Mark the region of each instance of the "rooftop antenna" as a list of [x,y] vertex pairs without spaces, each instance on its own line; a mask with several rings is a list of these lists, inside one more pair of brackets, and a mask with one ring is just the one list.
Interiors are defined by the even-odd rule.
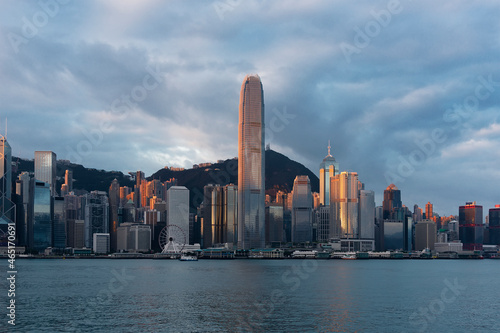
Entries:
[[330,151],[331,147],[330,144],[330,140],[328,140],[328,156],[331,156]]

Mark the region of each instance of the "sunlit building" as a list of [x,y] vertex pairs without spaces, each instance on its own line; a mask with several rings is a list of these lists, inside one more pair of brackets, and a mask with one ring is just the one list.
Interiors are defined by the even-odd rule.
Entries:
[[358,218],[359,206],[358,179],[358,174],[355,172],[342,172],[331,179],[330,205],[331,209],[330,214],[331,226],[330,230],[331,234],[331,238],[338,238],[355,239],[359,238]]
[[329,142],[328,149],[328,153],[326,157],[325,157],[320,165],[320,184],[319,203],[325,206],[329,206],[330,202],[329,197],[330,199],[330,178],[340,173],[339,164],[330,153],[331,147]]
[[264,248],[265,244],[265,153],[264,146],[265,142],[264,127],[264,98],[262,84],[259,75],[247,75],[244,79],[241,87],[239,107],[239,129],[238,152],[238,249]]

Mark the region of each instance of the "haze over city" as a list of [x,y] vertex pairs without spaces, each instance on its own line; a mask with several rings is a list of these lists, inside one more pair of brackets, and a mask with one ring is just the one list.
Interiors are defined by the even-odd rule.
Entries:
[[247,73],[259,73],[265,94],[266,140],[272,148],[303,164],[317,174],[331,139],[332,151],[342,170],[357,172],[367,188],[375,191],[377,206],[382,203],[382,191],[392,182],[401,190],[403,204],[411,207],[432,201],[435,211],[443,216],[458,213],[458,206],[474,200],[486,209],[498,204],[500,119],[500,87],[498,2],[410,1],[365,2],[235,1],[194,2],[126,1],[48,2],[50,6],[28,1],[4,2],[0,18],[0,114],[2,131],[8,118],[8,138],[15,156],[32,159],[34,150],[51,150],[64,159],[98,169],[129,171],[142,170],[148,175],[167,165],[190,168],[193,164],[231,158],[238,155],[238,105],[241,82]]

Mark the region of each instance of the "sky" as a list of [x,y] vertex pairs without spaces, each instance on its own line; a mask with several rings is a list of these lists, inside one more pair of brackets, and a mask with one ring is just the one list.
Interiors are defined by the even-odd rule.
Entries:
[[401,190],[403,204],[413,209],[414,204],[424,207],[429,200],[441,216],[458,214],[458,206],[472,200],[483,206],[484,212],[500,203],[500,19],[500,2],[496,1],[287,1],[256,0],[186,1],[70,1],[66,0],[14,1],[1,0],[0,18],[0,133],[6,134],[15,156],[33,159],[35,150],[53,150],[58,157],[92,168],[127,172],[141,170],[150,175],[165,166],[190,168],[195,163],[212,162],[237,156],[239,92],[245,74],[259,74],[263,83],[266,120],[266,141],[273,149],[303,164],[317,174],[330,139],[332,154],[340,164],[340,170],[357,172],[366,189],[375,190],[376,205],[381,205],[385,188],[393,182]]

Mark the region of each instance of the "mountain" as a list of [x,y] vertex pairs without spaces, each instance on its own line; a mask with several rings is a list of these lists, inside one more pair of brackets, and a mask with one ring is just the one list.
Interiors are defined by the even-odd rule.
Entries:
[[[133,187],[134,184],[129,177],[118,171],[109,171],[86,168],[84,166],[77,164],[69,163],[65,161],[58,160],[56,165],[57,185],[57,189],[60,190],[61,186],[64,182],[65,176],[65,171],[68,169],[73,171],[73,177],[74,181],[73,186],[77,195],[79,190],[90,192],[91,191],[96,190],[108,192],[109,187],[112,181],[116,178],[119,182],[121,186],[126,186]],[[15,179],[22,171],[30,172],[34,172],[34,160],[27,160],[15,157],[13,157],[13,161],[17,164],[17,169],[15,173]]]
[[[203,187],[208,184],[217,184],[224,185],[232,183],[237,185],[238,179],[238,159],[230,159],[219,163],[215,163],[208,166],[191,169],[187,169],[183,171],[176,171],[168,169],[162,169],[153,174],[148,180],[157,179],[163,182],[172,178],[177,178],[179,186],[185,186],[190,189],[191,202],[191,206],[197,207],[203,200]],[[293,181],[297,175],[307,175],[311,181],[311,188],[313,192],[319,192],[319,180],[316,175],[303,165],[290,159],[282,154],[272,150],[265,150],[265,169],[266,177],[265,181],[266,193],[274,196],[277,190],[291,191],[293,187]]]
[[[237,184],[238,180],[238,159],[229,159],[222,162],[206,166],[178,171],[165,168],[158,171],[146,179],[158,179],[162,182],[176,177],[178,186],[186,186],[190,191],[191,207],[193,212],[203,200],[203,187],[208,184],[216,184],[225,185],[230,183]],[[317,176],[303,165],[290,159],[284,155],[272,150],[265,150],[266,193],[274,196],[277,190],[282,190],[288,192],[292,190],[294,178],[298,175],[308,175],[311,181],[311,188],[313,192],[319,192],[319,180]],[[107,192],[112,181],[116,178],[122,186],[134,187],[134,183],[128,176],[118,171],[109,171],[86,168],[82,165],[70,163],[66,161],[57,161],[58,190],[64,182],[65,169],[73,170],[74,189],[89,191],[98,190]],[[17,174],[23,171],[34,172],[34,160],[25,160],[13,157],[13,161],[17,161]]]

